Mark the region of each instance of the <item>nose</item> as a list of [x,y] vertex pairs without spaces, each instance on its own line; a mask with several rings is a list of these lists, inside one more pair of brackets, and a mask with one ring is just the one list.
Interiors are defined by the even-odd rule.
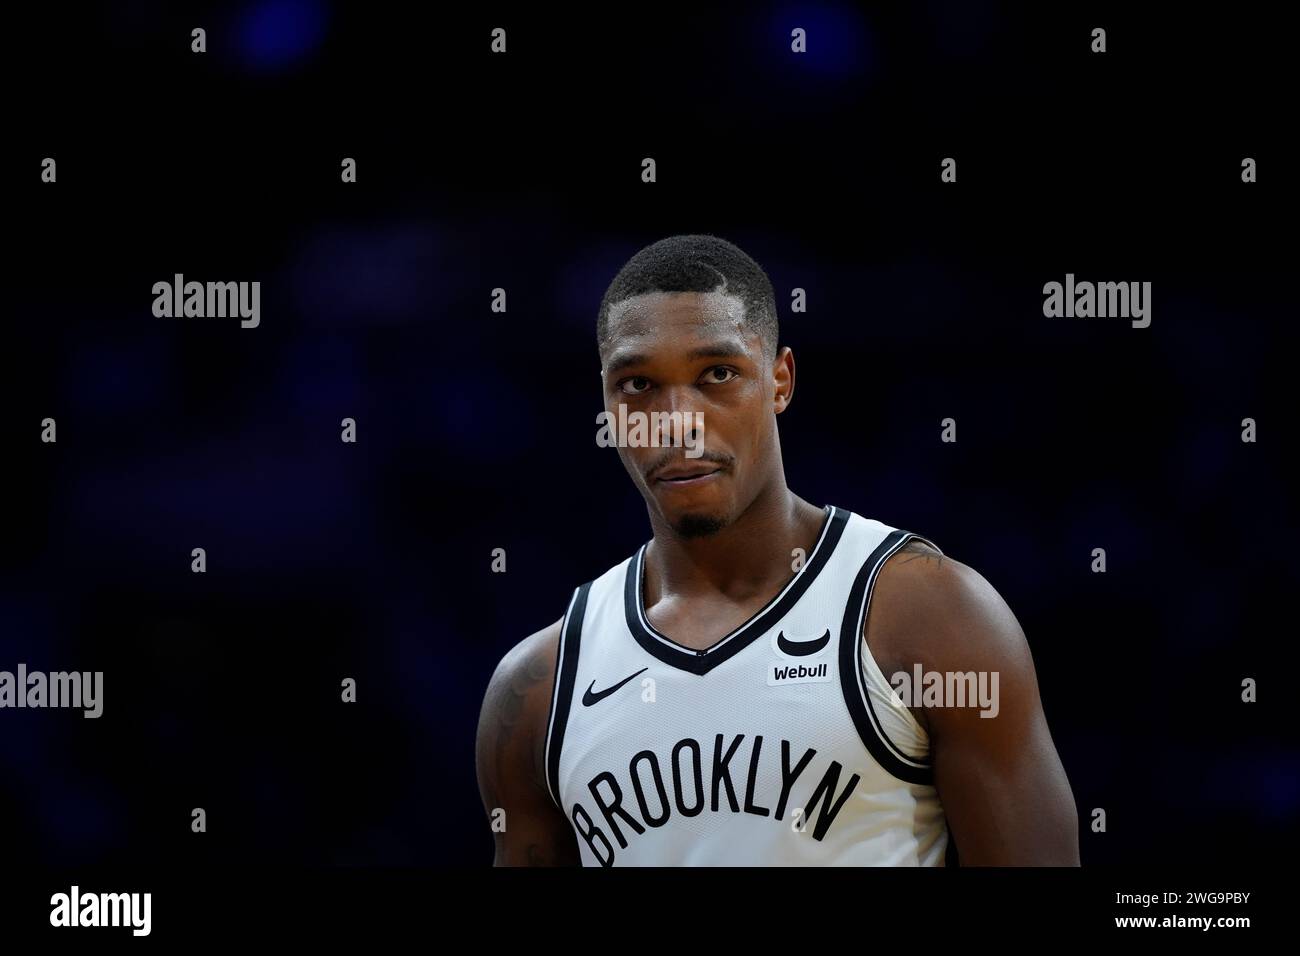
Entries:
[[661,399],[651,411],[660,413],[653,422],[660,447],[674,447],[692,444],[702,439],[702,429],[698,428],[696,419],[697,401],[693,387],[674,385],[663,388],[660,392]]

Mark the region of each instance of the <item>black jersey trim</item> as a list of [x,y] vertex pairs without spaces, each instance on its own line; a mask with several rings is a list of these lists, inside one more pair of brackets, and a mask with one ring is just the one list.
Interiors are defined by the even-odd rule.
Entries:
[[560,801],[559,770],[560,754],[571,708],[577,670],[582,627],[591,581],[576,588],[562,625],[552,690],[551,713],[547,729],[545,748],[545,763],[548,789],[557,807],[564,809]]
[[918,539],[928,544],[928,540],[911,532],[896,530],[888,535],[866,560],[854,581],[844,615],[839,648],[839,678],[844,700],[861,739],[871,754],[883,768],[899,779],[913,784],[933,784],[933,767],[926,761],[920,761],[902,752],[885,733],[875,712],[866,686],[860,644],[865,641],[864,627],[871,596],[880,571],[886,560],[912,539]]
[[828,562],[843,534],[849,515],[848,511],[832,506],[826,506],[826,515],[816,544],[807,561],[768,604],[744,623],[706,649],[698,650],[681,645],[655,630],[645,617],[642,588],[645,545],[627,562],[624,585],[625,620],[632,635],[644,650],[659,661],[694,674],[703,675],[747,647],[784,617],[807,590]]

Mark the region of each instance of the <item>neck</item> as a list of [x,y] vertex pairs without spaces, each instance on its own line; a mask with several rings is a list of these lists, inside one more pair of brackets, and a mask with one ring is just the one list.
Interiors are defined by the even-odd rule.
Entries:
[[646,551],[646,604],[652,604],[663,592],[686,595],[718,591],[740,599],[757,591],[766,593],[788,580],[794,572],[795,548],[803,548],[805,562],[815,544],[825,518],[825,511],[805,501],[786,488],[783,477],[760,493],[738,518],[716,534],[686,539],[679,536],[657,513],[650,512],[654,537]]

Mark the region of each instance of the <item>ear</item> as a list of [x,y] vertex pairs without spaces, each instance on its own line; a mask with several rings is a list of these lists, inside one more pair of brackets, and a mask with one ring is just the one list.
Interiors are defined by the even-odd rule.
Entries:
[[774,414],[780,414],[791,403],[795,382],[795,364],[792,351],[789,347],[781,347],[773,363],[774,399]]

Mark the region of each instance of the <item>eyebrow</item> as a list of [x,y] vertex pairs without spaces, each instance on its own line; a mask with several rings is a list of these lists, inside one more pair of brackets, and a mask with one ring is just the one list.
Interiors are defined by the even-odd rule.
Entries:
[[[718,342],[692,349],[686,356],[689,361],[701,358],[742,358],[747,356],[747,352],[740,346],[734,343]],[[641,364],[650,360],[650,356],[645,353],[627,353],[614,359],[605,369],[606,374],[612,375],[630,366]]]

